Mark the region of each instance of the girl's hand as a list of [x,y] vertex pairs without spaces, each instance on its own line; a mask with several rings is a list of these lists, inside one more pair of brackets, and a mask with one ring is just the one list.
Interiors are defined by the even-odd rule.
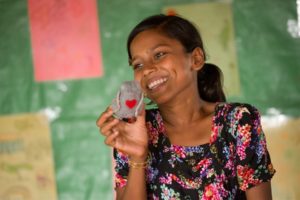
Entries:
[[128,155],[132,160],[137,161],[143,161],[146,159],[148,152],[148,138],[147,129],[145,123],[145,110],[143,109],[141,113],[137,117],[135,121],[131,123],[129,123],[116,119],[112,116],[114,112],[109,108],[103,113],[102,113],[97,121],[97,125],[100,129],[101,134],[106,137],[105,144],[112,147],[117,149]]

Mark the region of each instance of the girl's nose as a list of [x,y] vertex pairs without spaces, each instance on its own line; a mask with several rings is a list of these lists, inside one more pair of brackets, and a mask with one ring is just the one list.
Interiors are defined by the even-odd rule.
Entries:
[[147,76],[152,73],[156,71],[157,70],[157,66],[152,62],[150,63],[149,63],[144,67],[143,74],[145,76]]

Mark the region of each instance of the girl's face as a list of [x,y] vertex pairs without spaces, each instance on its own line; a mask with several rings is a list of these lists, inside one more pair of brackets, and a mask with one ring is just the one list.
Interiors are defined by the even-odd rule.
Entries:
[[175,39],[170,38],[155,29],[150,29],[140,33],[131,41],[130,50],[132,57],[131,64],[133,68],[135,80],[139,81],[142,88],[149,98],[158,104],[163,104],[173,99],[179,94],[190,95],[189,92],[194,93],[193,87],[197,87],[196,68],[199,67],[199,63],[195,64],[194,53],[187,53],[181,43]]

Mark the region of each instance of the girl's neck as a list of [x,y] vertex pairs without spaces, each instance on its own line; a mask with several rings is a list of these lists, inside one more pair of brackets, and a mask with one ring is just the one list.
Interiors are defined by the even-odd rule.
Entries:
[[161,114],[165,124],[174,127],[178,127],[187,125],[200,120],[206,117],[211,114],[214,110],[208,103],[202,100],[199,96],[200,95],[189,95],[192,97],[188,98],[181,94],[181,98],[177,98],[170,102],[169,101],[167,105],[160,105],[159,108]]

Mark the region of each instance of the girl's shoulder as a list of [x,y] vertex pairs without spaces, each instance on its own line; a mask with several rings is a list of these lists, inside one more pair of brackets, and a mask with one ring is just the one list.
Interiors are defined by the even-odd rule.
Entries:
[[246,103],[221,103],[217,105],[214,117],[213,126],[213,135],[211,141],[211,143],[224,140],[233,142],[235,145],[237,139],[241,139],[244,138],[245,134],[250,137],[255,138],[264,134],[259,134],[262,132],[260,116],[259,112],[253,105]]
[[233,103],[223,102],[222,103],[218,103],[215,109],[215,117],[224,117],[228,116],[237,117],[240,115],[247,114],[251,115],[253,117],[259,117],[260,119],[260,114],[257,108],[254,106],[250,104],[246,103],[232,102]]
[[[239,128],[244,127],[248,127],[252,129],[260,129],[261,123],[261,117],[259,112],[257,108],[250,104],[246,103],[221,103],[216,106],[214,118],[214,126],[217,127],[222,127],[222,131],[220,132],[226,133],[224,132],[229,132],[233,134],[237,133],[238,129]],[[223,134],[218,133],[221,135]]]

